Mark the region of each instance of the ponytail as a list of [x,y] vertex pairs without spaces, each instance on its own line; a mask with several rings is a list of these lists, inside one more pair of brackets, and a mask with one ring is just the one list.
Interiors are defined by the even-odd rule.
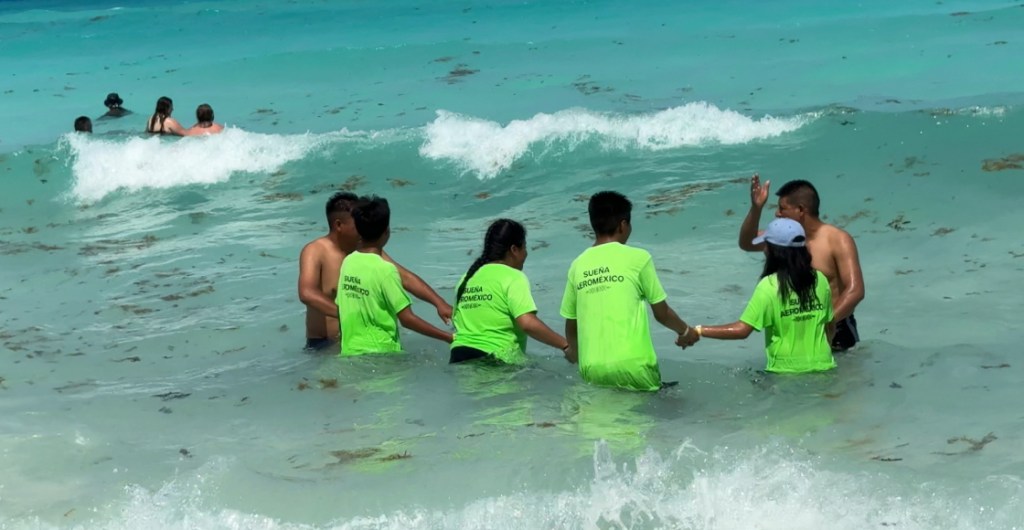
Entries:
[[456,308],[464,293],[468,282],[483,265],[503,259],[512,246],[525,246],[526,232],[524,227],[518,222],[507,219],[498,219],[489,226],[484,239],[484,247],[482,253],[471,265],[457,288],[455,304]]

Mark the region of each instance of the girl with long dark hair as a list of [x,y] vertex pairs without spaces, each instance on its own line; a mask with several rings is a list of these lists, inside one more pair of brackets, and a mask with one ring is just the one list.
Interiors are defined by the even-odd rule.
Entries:
[[173,110],[173,103],[171,99],[165,96],[159,98],[156,104],[155,112],[147,122],[146,132],[161,135],[172,134],[182,136],[186,135],[186,131],[177,120],[171,117]]
[[521,364],[525,361],[526,337],[530,336],[543,343],[562,350],[568,360],[575,358],[565,338],[552,330],[536,316],[537,309],[530,290],[530,284],[522,269],[527,257],[526,230],[520,223],[507,219],[498,219],[490,225],[485,235],[483,252],[473,263],[458,284],[453,320],[456,331],[452,345],[450,363],[482,358],[491,358],[507,364]]
[[745,339],[755,330],[764,331],[767,357],[767,372],[798,373],[830,370],[836,366],[828,339],[831,333],[832,309],[831,292],[827,278],[811,266],[811,257],[806,247],[806,236],[802,227],[798,222],[785,218],[777,218],[769,224],[764,234],[753,240],[754,244],[767,243],[765,251],[766,259],[760,281],[739,320],[731,324],[694,327],[702,337],[727,340]]

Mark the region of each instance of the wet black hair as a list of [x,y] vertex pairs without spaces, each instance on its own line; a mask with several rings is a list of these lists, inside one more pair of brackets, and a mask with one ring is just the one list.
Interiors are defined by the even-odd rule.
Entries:
[[334,219],[350,215],[353,209],[360,199],[356,194],[349,192],[337,192],[328,199],[325,208],[325,213],[329,223],[333,224]]
[[503,259],[512,246],[525,247],[526,231],[521,223],[508,219],[498,219],[490,224],[484,238],[484,244],[482,253],[470,266],[463,280],[457,288],[456,305],[461,298],[469,281],[483,265]]
[[357,231],[364,242],[371,243],[378,242],[390,226],[390,208],[386,199],[375,196],[362,197],[351,212]]
[[819,216],[820,200],[817,190],[811,183],[805,180],[792,180],[780,187],[776,194],[779,198],[785,198],[793,205],[802,207],[810,214],[816,217]]
[[196,114],[197,122],[202,123],[209,123],[214,121],[214,112],[211,106],[205,103],[198,106],[196,110]]
[[791,293],[796,293],[799,301],[801,311],[811,311],[818,302],[815,289],[818,278],[816,270],[811,266],[811,255],[806,247],[785,247],[767,243],[766,248],[766,259],[761,278],[777,273],[779,292],[784,304],[788,303]]
[[[164,96],[159,98],[156,104],[155,112],[149,121],[149,132],[163,132],[164,130],[163,124],[167,117],[169,117],[173,109],[173,101],[168,97]],[[158,122],[159,124],[159,128],[155,127]]]
[[630,222],[631,216],[632,204],[623,194],[613,191],[603,191],[593,195],[589,200],[588,210],[591,226],[597,235],[613,235],[622,221]]
[[93,132],[92,127],[92,123],[90,118],[86,116],[79,116],[74,122],[74,130],[78,132]]

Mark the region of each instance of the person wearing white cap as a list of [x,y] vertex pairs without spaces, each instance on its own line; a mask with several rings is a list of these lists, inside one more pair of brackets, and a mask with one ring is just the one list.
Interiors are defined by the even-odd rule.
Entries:
[[[791,219],[800,223],[807,235],[806,245],[812,258],[812,266],[824,274],[830,283],[836,327],[831,343],[834,352],[842,352],[851,348],[860,341],[854,311],[865,296],[865,285],[857,247],[851,235],[843,229],[825,222],[819,216],[820,198],[816,188],[807,180],[791,180],[780,187],[776,194],[779,198],[776,217]],[[764,244],[751,243],[757,234],[760,216],[769,196],[770,181],[761,182],[756,173],[751,180],[751,207],[740,228],[738,244],[742,250],[753,252],[763,252]]]
[[811,257],[806,247],[806,234],[800,223],[786,218],[777,218],[770,223],[764,233],[752,240],[753,245],[765,244],[765,263],[761,277],[748,304],[738,321],[729,324],[693,327],[702,338],[729,340],[745,339],[755,330],[764,332],[767,358],[767,372],[800,373],[825,371],[836,367],[828,337],[833,317],[831,290],[825,275],[811,267]]

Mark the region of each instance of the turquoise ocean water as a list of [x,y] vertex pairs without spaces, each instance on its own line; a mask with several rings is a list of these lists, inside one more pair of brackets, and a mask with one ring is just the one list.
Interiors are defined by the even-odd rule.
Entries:
[[[995,1],[563,2],[153,1],[132,2],[0,1],[0,496],[0,529],[468,528],[897,529],[1024,528],[1022,305],[1024,161],[1024,3]],[[588,388],[556,352],[534,343],[527,368],[450,367],[441,345],[406,332],[407,357],[345,360],[302,353],[304,308],[296,298],[297,257],[302,245],[326,232],[322,205],[336,188],[385,195],[394,207],[391,254],[451,299],[453,285],[478,252],[488,220],[505,215],[526,223],[531,251],[526,267],[543,319],[560,329],[557,311],[568,263],[588,245],[584,196],[603,189],[619,189],[635,201],[633,244],[651,250],[673,307],[691,323],[723,323],[737,318],[760,273],[760,257],[739,252],[734,239],[748,203],[746,180],[755,170],[778,185],[792,178],[810,178],[822,193],[824,215],[856,237],[868,293],[857,311],[863,342],[829,375],[766,378],[760,336],[738,343],[705,341],[682,352],[654,325],[664,377],[680,385],[654,396]],[[187,127],[196,104],[210,103],[230,130],[218,137],[174,140],[138,136],[157,97],[173,97],[177,116]],[[100,116],[112,90],[137,114],[96,124],[92,137],[68,135],[76,115]],[[418,303],[416,312],[436,322],[431,307]]]

